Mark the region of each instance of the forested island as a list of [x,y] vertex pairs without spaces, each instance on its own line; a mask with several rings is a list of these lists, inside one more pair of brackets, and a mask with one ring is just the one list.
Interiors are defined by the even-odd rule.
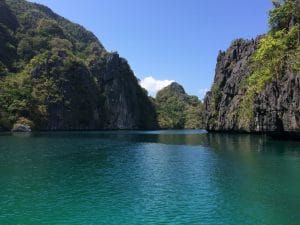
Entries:
[[213,85],[202,103],[196,96],[189,96],[181,85],[174,83],[158,92],[155,98],[148,96],[147,91],[142,88],[126,60],[114,52],[108,52],[94,34],[82,27],[56,14],[45,6],[23,0],[0,0],[0,130],[43,130],[47,131],[64,130],[151,129],[195,129],[204,128],[209,131],[270,132],[291,133],[296,134],[300,132],[300,5],[299,0],[274,1],[274,8],[270,13],[269,19],[270,31],[252,40],[236,39],[225,52],[221,51],[217,58],[216,72]]

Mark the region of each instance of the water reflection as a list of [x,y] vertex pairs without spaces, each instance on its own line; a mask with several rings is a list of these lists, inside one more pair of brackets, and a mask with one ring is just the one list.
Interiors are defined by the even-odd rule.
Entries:
[[106,140],[112,143],[118,141],[138,143],[157,143],[169,145],[187,145],[208,147],[216,151],[221,151],[225,149],[228,151],[241,151],[245,152],[249,151],[266,152],[274,152],[278,154],[283,154],[287,152],[291,153],[298,154],[300,150],[300,143],[291,141],[278,141],[271,139],[265,135],[242,134],[216,133],[208,133],[203,130],[166,130],[164,131],[114,131],[92,132],[52,132],[30,133],[0,133],[0,137],[6,137],[13,136],[17,138],[27,138],[31,137],[38,138],[47,138],[47,140],[56,139],[60,139],[77,140],[78,138],[83,139],[96,140],[94,139],[102,140]]
[[32,133],[30,137],[8,133],[0,135],[0,181],[1,185],[0,196],[1,224],[17,224],[21,221],[27,224],[42,222],[38,218],[43,218],[50,224],[99,224],[99,220],[104,224],[273,224],[299,224],[300,218],[298,211],[300,204],[299,200],[300,178],[300,143],[273,141],[264,136],[241,134],[219,134],[194,131],[154,131],[140,132],[136,131],[106,132],[76,132]]

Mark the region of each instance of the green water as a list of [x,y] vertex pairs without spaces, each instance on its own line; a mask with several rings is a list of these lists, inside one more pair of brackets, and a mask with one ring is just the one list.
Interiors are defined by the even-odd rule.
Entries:
[[160,132],[87,132],[16,134],[4,133],[0,134],[0,225],[13,224],[117,224],[161,224],[248,225],[300,225],[300,143],[273,141],[261,136],[243,135],[208,134],[201,131],[162,131]]

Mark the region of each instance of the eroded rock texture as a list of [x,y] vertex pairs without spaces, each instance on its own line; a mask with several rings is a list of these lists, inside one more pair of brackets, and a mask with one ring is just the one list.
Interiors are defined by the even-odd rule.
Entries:
[[239,119],[239,108],[242,99],[245,93],[245,89],[243,84],[249,75],[251,68],[251,57],[257,48],[261,37],[256,38],[258,39],[248,41],[244,40],[238,40],[233,43],[226,52],[220,52],[217,61],[214,82],[211,91],[207,93],[204,103],[205,107],[204,118],[206,129],[210,131],[272,132],[300,132],[300,74],[286,70],[285,73],[278,77],[276,76],[268,83],[262,92],[255,97],[254,105],[249,105],[249,108],[253,108],[253,118],[247,122]]

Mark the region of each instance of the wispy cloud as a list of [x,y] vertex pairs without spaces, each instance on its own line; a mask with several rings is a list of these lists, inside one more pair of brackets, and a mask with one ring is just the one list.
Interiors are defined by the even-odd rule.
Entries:
[[141,80],[140,83],[141,86],[146,89],[151,96],[155,96],[158,91],[174,82],[174,80],[158,80],[154,78],[153,79],[152,75]]

